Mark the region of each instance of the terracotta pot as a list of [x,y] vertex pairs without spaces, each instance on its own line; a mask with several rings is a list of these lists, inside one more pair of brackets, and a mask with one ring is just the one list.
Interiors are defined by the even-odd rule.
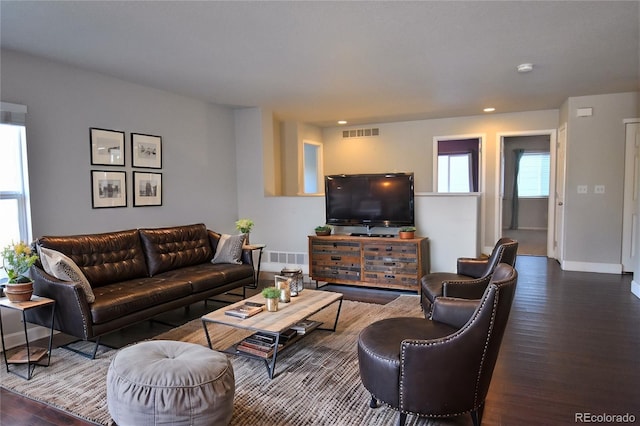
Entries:
[[33,282],[28,282],[26,283],[8,283],[4,291],[6,295],[11,302],[23,302],[31,300],[33,293]]
[[327,236],[331,234],[331,233],[330,229],[329,231],[315,231],[316,235],[319,236]]
[[272,312],[277,312],[278,310],[278,305],[279,299],[277,298],[266,298],[266,303],[267,311]]
[[399,238],[402,239],[411,239],[415,238],[415,231],[400,231],[399,234]]

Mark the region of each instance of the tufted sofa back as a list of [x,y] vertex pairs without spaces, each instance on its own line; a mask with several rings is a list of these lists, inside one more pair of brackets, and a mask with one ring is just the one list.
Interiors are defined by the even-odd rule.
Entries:
[[149,277],[163,272],[188,266],[200,264],[209,261],[213,258],[213,252],[206,227],[203,223],[183,226],[164,228],[140,229],[139,232],[148,268]]
[[72,259],[81,270],[94,288],[113,283],[147,276],[147,266],[139,235],[138,230],[126,230],[108,233],[66,236],[45,236],[38,239],[37,244],[43,247],[58,251]]

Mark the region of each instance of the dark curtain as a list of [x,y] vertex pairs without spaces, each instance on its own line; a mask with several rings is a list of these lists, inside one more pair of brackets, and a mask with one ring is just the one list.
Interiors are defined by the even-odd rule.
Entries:
[[510,229],[514,230],[518,229],[519,203],[518,188],[518,179],[520,160],[524,153],[524,149],[516,149],[513,151],[514,155],[514,172],[513,177],[512,200],[512,209]]

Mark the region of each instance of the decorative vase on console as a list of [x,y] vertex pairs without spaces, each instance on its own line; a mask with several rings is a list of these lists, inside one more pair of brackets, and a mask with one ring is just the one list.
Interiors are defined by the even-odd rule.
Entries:
[[25,243],[21,242],[15,244],[11,244],[4,248],[1,254],[3,261],[2,267],[7,272],[8,280],[5,290],[5,292],[10,301],[15,302],[25,302],[31,299],[33,292],[33,283],[30,277],[26,275],[31,267],[37,261],[38,256],[33,253],[31,247]]
[[415,238],[415,234],[416,228],[411,226],[406,226],[408,227],[401,227],[398,234],[400,239],[411,239]]

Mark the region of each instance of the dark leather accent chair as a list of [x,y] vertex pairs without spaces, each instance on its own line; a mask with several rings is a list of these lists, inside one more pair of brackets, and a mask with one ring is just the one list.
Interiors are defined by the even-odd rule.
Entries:
[[470,412],[474,425],[480,425],[485,401],[515,292],[517,277],[517,271],[508,264],[500,264],[496,268],[489,284],[480,300],[473,300],[443,297],[435,299],[432,320],[414,317],[391,318],[378,321],[364,328],[358,337],[358,351],[359,367],[362,383],[372,396],[370,406],[375,409],[379,401],[400,412],[398,425],[404,425],[408,414],[429,417],[454,417]]
[[496,266],[501,262],[515,267],[518,246],[518,242],[510,238],[500,238],[496,244],[490,256],[482,258],[457,258],[457,273],[437,272],[424,275],[421,279],[421,295],[420,302],[426,318],[430,317],[433,303],[436,297],[442,296],[469,299],[480,299],[487,285]]

